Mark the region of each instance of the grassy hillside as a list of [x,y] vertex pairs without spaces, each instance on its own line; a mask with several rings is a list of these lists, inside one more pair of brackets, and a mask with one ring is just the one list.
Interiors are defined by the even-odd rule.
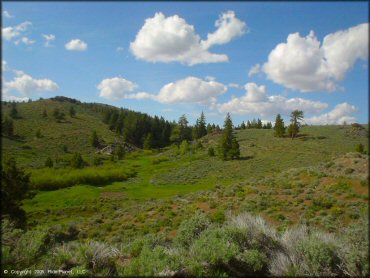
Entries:
[[[368,180],[368,155],[355,152],[357,144],[363,144],[368,153],[368,129],[359,132],[350,126],[304,126],[296,139],[274,137],[271,129],[249,129],[235,131],[242,155],[239,160],[225,161],[208,155],[208,147],[216,147],[220,134],[209,134],[201,139],[202,147],[192,144],[188,153],[181,154],[175,145],[161,150],[139,150],[126,155],[122,161],[104,161],[104,165],[86,167],[81,170],[42,168],[46,157],[69,159],[73,152],[79,152],[90,162],[97,155],[88,140],[93,129],[107,142],[114,142],[115,136],[102,121],[101,115],[85,105],[49,100],[17,104],[20,119],[14,120],[16,138],[3,138],[2,150],[5,157],[12,155],[31,175],[31,184],[36,194],[33,198],[24,200],[23,207],[27,214],[29,231],[24,233],[7,226],[6,262],[16,261],[19,268],[49,269],[87,269],[89,274],[104,275],[217,275],[236,276],[245,274],[306,275],[362,275],[366,272],[366,236],[362,246],[347,245],[352,239],[363,235],[369,203]],[[51,113],[57,107],[66,113],[66,121],[57,124]],[[67,115],[72,104],[77,112],[74,118]],[[289,244],[288,240],[296,238],[298,244]],[[47,119],[41,115],[45,108],[48,114]],[[38,139],[35,134],[39,128],[42,136]],[[246,231],[259,231],[246,237]],[[3,107],[2,113],[7,114],[9,107]],[[264,224],[260,218],[250,215],[258,215],[266,219]],[[22,253],[27,243],[32,246]],[[68,152],[63,151],[63,145],[67,146]],[[216,248],[202,252],[210,246]],[[45,244],[50,248],[42,249]]]
[[[83,156],[91,157],[95,152],[89,141],[92,131],[96,130],[99,136],[106,142],[114,142],[115,135],[102,121],[102,115],[83,105],[67,102],[61,102],[48,99],[49,100],[41,100],[28,103],[18,103],[17,107],[19,118],[13,120],[14,124],[14,128],[15,138],[3,137],[2,147],[3,157],[14,156],[19,164],[23,166],[36,167],[42,167],[47,157],[63,159],[64,158],[69,158],[73,152],[80,152]],[[59,108],[66,115],[64,120],[58,123],[53,116],[53,112],[55,108]],[[10,106],[2,104],[2,118],[9,113]],[[76,117],[70,117],[68,112],[72,105],[76,112]],[[37,139],[36,134],[37,130],[40,130],[41,137]],[[47,118],[42,117],[44,109],[47,111]],[[63,145],[67,146],[67,154],[63,149]]]

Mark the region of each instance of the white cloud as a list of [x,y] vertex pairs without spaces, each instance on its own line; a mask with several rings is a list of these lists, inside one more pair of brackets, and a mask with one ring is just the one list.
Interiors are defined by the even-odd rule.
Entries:
[[209,104],[216,103],[217,100],[216,97],[226,92],[228,87],[220,83],[213,80],[207,81],[191,76],[184,79],[171,83],[169,83],[162,87],[159,93],[156,97],[156,100],[162,103],[188,103]]
[[4,12],[3,10],[3,16],[6,18],[11,19],[9,18],[14,18],[14,16],[9,13],[9,12],[5,10]]
[[23,34],[26,30],[27,32],[28,27],[32,25],[32,23],[28,21],[26,21],[22,23],[13,27],[10,27],[12,26],[2,28],[2,35],[5,40],[10,41],[14,38],[16,38]]
[[208,39],[202,42],[199,36],[195,31],[194,26],[190,25],[182,18],[177,15],[167,17],[162,13],[157,13],[151,18],[146,19],[144,24],[137,34],[135,40],[130,43],[130,49],[136,58],[151,62],[178,62],[189,65],[193,65],[203,63],[209,63],[224,62],[228,61],[227,55],[210,53],[207,49],[215,44],[223,44],[228,42],[233,38],[242,34],[245,30],[239,25],[246,25],[234,16],[236,15],[232,12],[227,12],[220,17],[216,24],[218,28],[213,34],[208,34]]
[[35,41],[30,39],[27,37],[22,37],[22,38],[16,41],[15,42],[16,45],[20,45],[18,44],[22,43],[26,45],[31,45],[35,43]]
[[42,36],[45,40],[44,45],[46,47],[51,47],[54,45],[50,44],[56,39],[55,35],[51,34],[47,35],[49,34],[42,34]]
[[16,91],[22,94],[22,96],[29,96],[31,93],[45,91],[55,91],[59,89],[58,85],[53,81],[49,79],[35,79],[29,75],[26,74],[21,71],[16,71],[16,77],[11,81],[5,81],[3,87],[7,95],[12,91]]
[[202,41],[202,45],[207,49],[214,45],[218,45],[225,44],[229,42],[233,39],[237,37],[241,36],[245,33],[247,28],[246,23],[236,18],[234,11],[228,11],[228,12],[221,14],[218,20],[216,21],[215,26],[217,29],[216,31],[207,35],[207,40]]
[[100,97],[102,97],[111,100],[118,100],[122,99],[127,98],[127,95],[134,90],[137,86],[138,85],[134,83],[121,77],[115,77],[111,78],[103,79],[97,87],[100,91]]
[[223,113],[228,112],[241,115],[248,114],[257,114],[263,116],[280,114],[289,115],[291,111],[298,109],[298,110],[302,110],[306,113],[317,113],[328,107],[326,103],[299,98],[290,98],[290,99],[280,95],[268,96],[266,92],[266,87],[262,85],[260,86],[254,83],[248,83],[245,85],[246,93],[244,96],[232,98],[229,102],[217,105],[219,111]]
[[343,103],[336,105],[334,109],[327,113],[318,116],[314,116],[305,120],[309,124],[319,125],[326,124],[342,124],[344,121],[348,123],[352,123],[356,122],[356,118],[351,115],[357,111],[359,109],[354,106],[347,103]]
[[17,102],[26,102],[30,99],[27,97],[19,97],[11,95],[8,95],[5,91],[4,94],[2,96],[2,100],[5,101],[14,102],[12,101]]
[[318,91],[334,91],[338,89],[338,82],[344,79],[345,75],[353,66],[358,59],[367,59],[368,55],[368,33],[369,23],[364,23],[348,29],[329,34],[324,38],[321,46],[313,31],[311,31],[307,37],[301,37],[299,33],[290,34],[287,39],[287,42],[278,44],[270,53],[267,61],[263,66],[263,70],[269,79],[288,88],[303,91],[301,92]]
[[251,69],[250,69],[248,73],[248,77],[250,77],[260,72],[261,72],[261,65],[259,64],[254,65]]
[[119,45],[116,49],[117,52],[121,52],[124,51],[124,48],[120,46]]
[[73,39],[64,45],[67,50],[74,51],[83,51],[87,50],[88,46],[85,42],[79,39]]

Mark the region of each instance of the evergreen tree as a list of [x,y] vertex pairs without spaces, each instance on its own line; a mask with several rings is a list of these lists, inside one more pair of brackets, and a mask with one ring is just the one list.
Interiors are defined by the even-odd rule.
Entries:
[[213,130],[212,131],[212,126],[209,122],[207,125],[207,134],[210,134]]
[[271,122],[267,122],[266,127],[268,129],[272,129],[272,123]]
[[12,102],[9,114],[10,117],[14,119],[18,118],[18,111],[16,105],[16,103],[14,102]]
[[1,194],[2,200],[1,204],[2,208],[2,215],[8,215],[11,219],[16,221],[16,225],[20,227],[24,227],[26,223],[26,216],[25,212],[21,207],[21,202],[26,196],[27,192],[29,188],[30,180],[30,174],[26,174],[24,170],[17,168],[16,162],[14,158],[9,158],[5,163],[2,168],[1,173]]
[[303,111],[299,110],[295,110],[291,113],[290,118],[291,116],[291,123],[288,128],[288,132],[292,140],[298,135],[300,127],[301,127],[301,121],[303,120],[304,116]]
[[65,119],[65,115],[64,112],[60,111],[59,108],[55,108],[53,111],[53,117],[58,121],[56,122],[60,122],[60,121]]
[[48,157],[45,162],[45,167],[52,168],[53,166],[53,162],[51,158],[49,157]]
[[144,149],[148,150],[152,149],[153,143],[153,137],[151,133],[148,133],[144,140],[143,147]]
[[74,153],[74,154],[70,162],[71,167],[74,168],[83,168],[85,164],[85,163],[80,153]]
[[258,118],[256,127],[257,129],[261,129],[262,127],[262,123],[261,119]]
[[125,151],[122,145],[120,144],[119,143],[115,150],[115,154],[117,155],[117,159],[120,160],[122,160],[124,158],[125,152]]
[[228,112],[225,120],[223,134],[219,143],[218,147],[219,155],[222,160],[228,160],[238,158],[240,155],[239,145],[236,140],[235,136],[233,134],[233,126],[231,118],[229,113]]
[[100,143],[99,145],[99,139],[96,131],[93,131],[90,137],[90,141],[91,145],[95,148],[99,147]]
[[248,119],[247,124],[247,128],[250,129],[251,127],[251,123]]
[[75,117],[76,113],[76,112],[73,106],[72,105],[69,109],[69,113],[70,117],[73,117],[71,118]]
[[44,109],[42,115],[42,117],[46,118],[48,116],[47,113],[46,109]]
[[243,120],[240,127],[242,129],[246,129],[246,126]]
[[4,134],[10,137],[14,136],[14,127],[13,120],[10,118],[6,117],[2,125],[2,129]]
[[284,123],[283,119],[282,119],[280,114],[277,114],[275,121],[274,130],[274,136],[279,137],[283,137],[285,133],[285,130]]
[[198,138],[200,138],[206,135],[207,134],[206,121],[205,116],[202,110],[200,118],[197,120],[199,120],[198,125]]

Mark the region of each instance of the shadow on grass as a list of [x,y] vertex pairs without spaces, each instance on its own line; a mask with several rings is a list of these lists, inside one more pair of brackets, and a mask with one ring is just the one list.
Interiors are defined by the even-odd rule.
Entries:
[[236,160],[243,160],[241,161],[253,159],[255,157],[252,155],[250,156],[246,156],[240,157]]

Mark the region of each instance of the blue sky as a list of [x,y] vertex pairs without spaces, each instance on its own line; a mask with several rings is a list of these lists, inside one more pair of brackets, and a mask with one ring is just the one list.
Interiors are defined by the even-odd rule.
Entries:
[[237,2],[226,3],[211,2],[195,3],[181,2],[165,3],[93,2],[17,3],[3,2],[2,29],[3,99],[47,98],[57,95],[72,97],[87,102],[100,102],[165,117],[170,120],[176,120],[183,114],[187,115],[191,123],[204,111],[208,120],[222,125],[226,112],[231,112],[235,124],[254,118],[273,121],[278,112],[288,121],[290,111],[297,109],[304,110],[307,124],[336,124],[344,122],[368,122],[368,2],[346,3],[337,2],[329,3],[310,2],[304,3],[259,3]]

